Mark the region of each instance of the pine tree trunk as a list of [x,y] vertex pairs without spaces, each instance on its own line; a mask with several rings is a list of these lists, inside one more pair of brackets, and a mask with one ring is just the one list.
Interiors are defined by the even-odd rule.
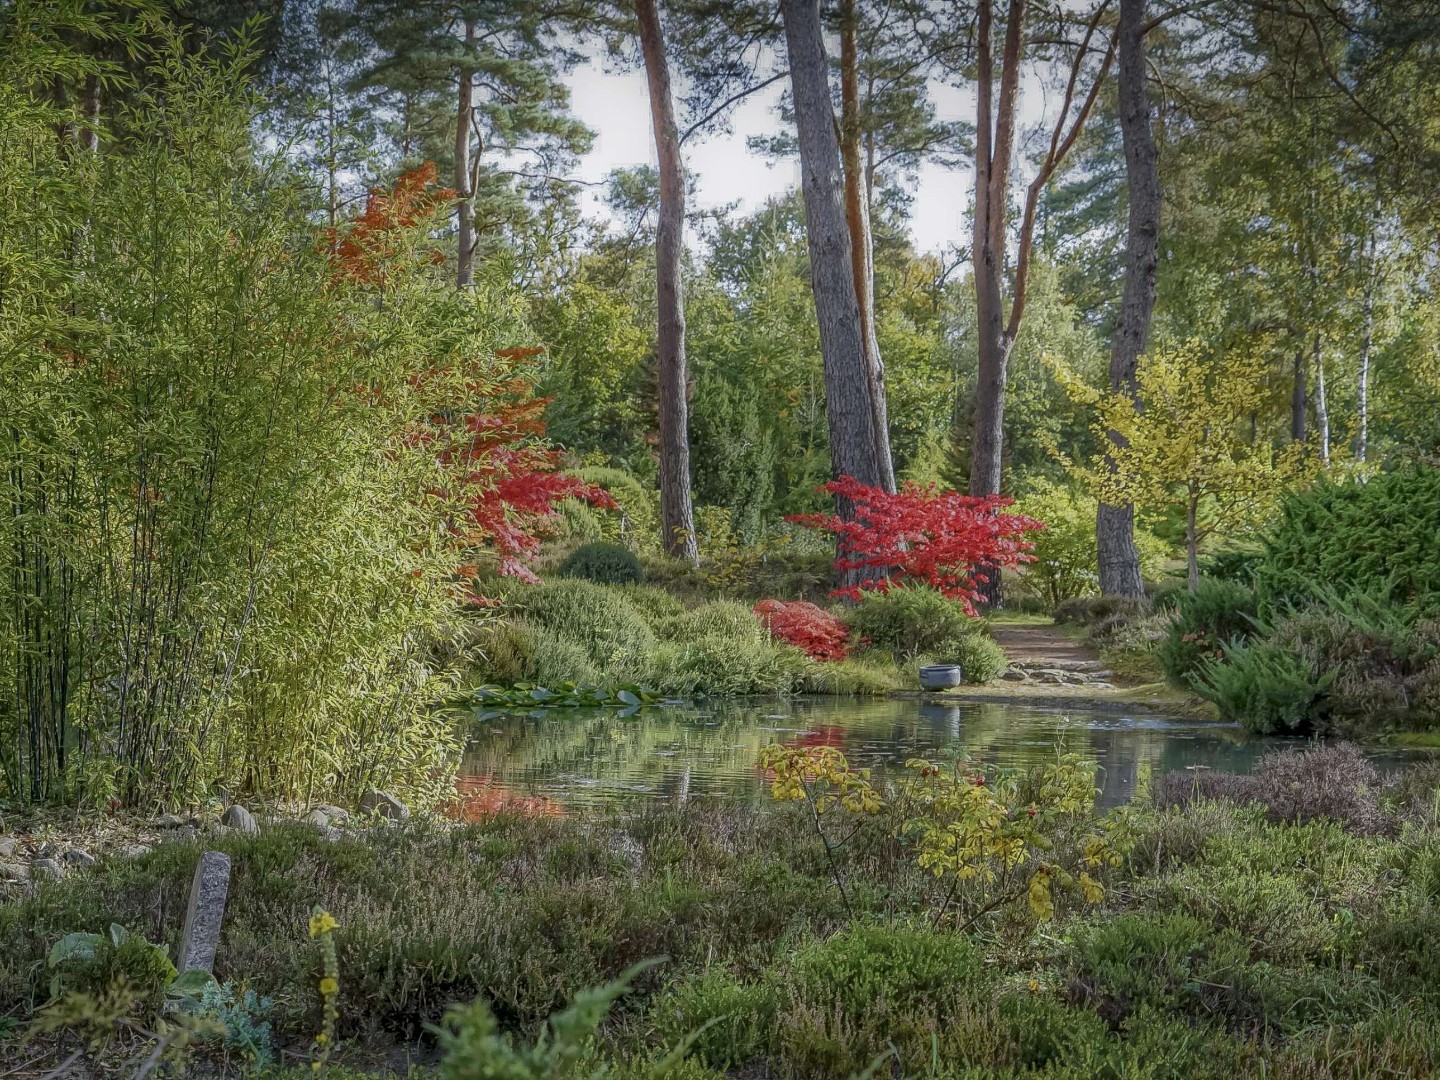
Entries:
[[[1003,304],[1003,280],[1007,234],[1007,203],[1026,0],[1010,0],[997,103],[993,46],[993,0],[980,0],[977,12],[977,119],[974,222],[972,242],[972,264],[977,306],[978,362],[970,457],[969,493],[974,497],[999,494],[1002,480],[1004,413],[1008,360],[1015,340],[1006,322]],[[998,566],[977,567],[984,580],[979,591],[992,610],[1001,602],[1001,576]]]
[[[457,194],[457,287],[462,289],[473,285],[473,266],[475,243],[473,232],[473,192],[471,182],[470,147],[470,132],[473,114],[473,93],[474,71],[467,66],[460,71],[458,82],[458,101],[454,153],[454,187]],[[467,47],[475,40],[475,23],[467,18],[464,29]]]
[[696,565],[698,560],[690,486],[687,384],[682,269],[684,234],[685,182],[663,35],[655,0],[634,0],[647,76],[661,188],[656,242],[658,401],[659,427],[659,476],[663,546],[670,555]]
[[884,488],[892,493],[897,489],[888,430],[888,410],[883,361],[875,324],[873,270],[873,242],[870,225],[870,189],[861,161],[861,134],[855,0],[842,0],[840,14],[842,111],[841,126],[841,154],[845,185],[846,214],[851,243],[851,261],[866,357],[867,375],[876,441],[876,453]]
[[[1157,154],[1152,133],[1144,46],[1145,0],[1121,0],[1119,13],[1118,70],[1119,109],[1126,159],[1129,208],[1125,282],[1121,311],[1113,344],[1109,371],[1112,390],[1137,394],[1137,363],[1147,346],[1155,299],[1161,196]],[[1102,593],[1139,598],[1145,596],[1139,556],[1134,539],[1134,506],[1128,503],[1120,506],[1099,505],[1096,532],[1098,568]],[[1109,439],[1118,442],[1121,436],[1112,431]]]
[[[843,182],[835,118],[828,85],[828,63],[822,36],[819,0],[781,0],[799,145],[811,275],[825,376],[826,406],[833,475],[850,477],[869,486],[881,486],[882,477],[878,459],[860,316],[851,264],[852,247],[844,209]],[[837,500],[837,513],[847,520],[854,515],[849,500]]]

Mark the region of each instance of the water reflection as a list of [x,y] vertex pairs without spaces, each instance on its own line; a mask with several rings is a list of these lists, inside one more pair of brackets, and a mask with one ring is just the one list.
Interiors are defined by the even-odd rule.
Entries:
[[771,741],[839,747],[854,765],[871,768],[880,780],[899,775],[907,758],[962,754],[1007,768],[1050,760],[1059,751],[1079,753],[1100,763],[1100,802],[1106,807],[1125,803],[1149,775],[1196,765],[1247,772],[1278,740],[1248,738],[1235,726],[1027,706],[921,700],[852,701],[829,699],[798,699],[786,701],[743,701],[649,709],[625,717],[613,710],[560,709],[478,716],[461,770],[469,789],[498,807],[534,800],[554,813],[564,808],[654,800],[678,804],[699,799],[761,804],[766,790],[753,765],[760,750]]

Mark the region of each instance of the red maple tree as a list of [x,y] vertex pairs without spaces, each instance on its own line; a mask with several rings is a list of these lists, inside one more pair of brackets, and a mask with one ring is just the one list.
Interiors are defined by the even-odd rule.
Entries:
[[1003,512],[1014,500],[997,496],[977,497],[939,490],[935,485],[903,484],[898,494],[865,485],[848,476],[824,485],[824,490],[853,504],[853,517],[846,521],[833,514],[796,515],[786,519],[837,535],[836,570],[881,570],[885,575],[837,590],[832,594],[857,599],[863,590],[884,590],[911,584],[926,584],[963,603],[971,616],[976,614],[974,604],[985,600],[978,587],[988,580],[979,567],[1013,567],[1032,560],[1027,534],[1045,527],[1041,521],[1022,515]]
[[799,648],[814,659],[825,661],[846,659],[849,647],[849,632],[845,624],[832,614],[814,604],[804,601],[785,602],[773,599],[765,599],[756,604],[753,610],[774,637]]
[[[607,509],[617,506],[605,490],[561,472],[562,452],[546,443],[542,414],[549,400],[535,397],[533,377],[524,367],[543,348],[515,347],[495,350],[492,356],[431,363],[410,376],[409,382],[420,408],[401,436],[405,446],[432,451],[442,479],[427,492],[444,511],[447,539],[462,559],[492,552],[500,574],[537,581],[526,561],[538,551],[544,529],[558,518],[558,503],[573,497]],[[372,191],[361,215],[328,237],[336,282],[384,291],[398,275],[436,261],[438,253],[428,242],[432,225],[453,204],[454,192],[438,187],[433,163],[401,175],[391,188]],[[458,567],[465,601],[487,603],[470,582],[480,570],[473,560]]]

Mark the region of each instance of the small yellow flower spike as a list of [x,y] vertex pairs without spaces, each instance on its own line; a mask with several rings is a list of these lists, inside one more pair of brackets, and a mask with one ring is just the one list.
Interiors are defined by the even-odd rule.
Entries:
[[319,990],[322,995],[328,996],[338,993],[339,986],[337,978],[329,977],[320,979]]
[[338,928],[338,922],[327,911],[319,910],[309,919],[309,935],[314,938]]

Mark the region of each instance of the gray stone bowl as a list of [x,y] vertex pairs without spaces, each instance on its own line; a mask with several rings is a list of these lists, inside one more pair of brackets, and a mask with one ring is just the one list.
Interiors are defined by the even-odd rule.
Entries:
[[919,670],[919,677],[922,687],[927,690],[938,691],[960,686],[963,682],[963,668],[957,664],[938,664],[922,666]]

